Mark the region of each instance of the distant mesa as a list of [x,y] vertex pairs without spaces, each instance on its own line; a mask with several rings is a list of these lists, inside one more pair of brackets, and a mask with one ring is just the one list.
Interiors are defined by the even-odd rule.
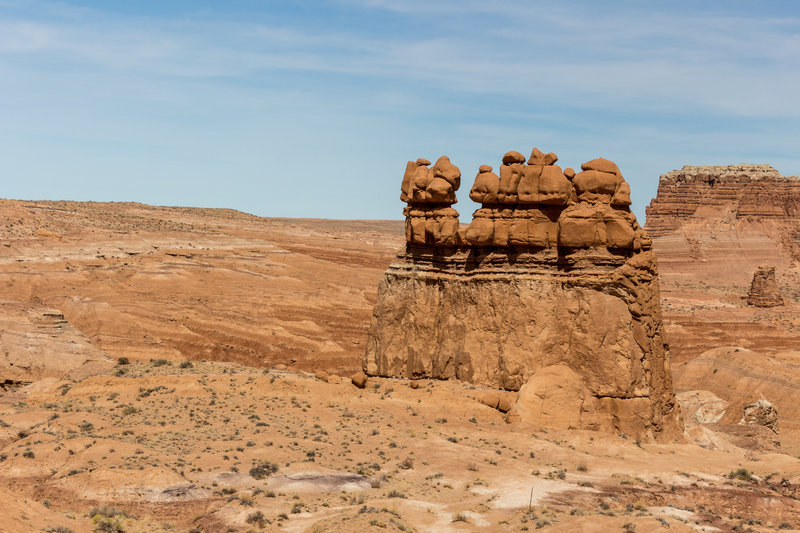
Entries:
[[680,439],[682,424],[672,387],[667,346],[663,339],[657,267],[649,238],[630,210],[630,187],[614,162],[600,158],[583,163],[580,173],[557,166],[558,156],[534,148],[528,158],[516,150],[504,154],[497,172],[489,165],[481,165],[468,195],[480,205],[469,225],[461,226],[454,205],[462,172],[446,157],[440,157],[432,167],[426,158],[407,162],[400,197],[404,202],[406,247],[383,276],[371,323],[363,367],[366,375],[410,378],[456,379],[512,392],[515,399],[507,407],[507,419],[558,428],[593,429],[658,440]]
[[693,277],[700,280],[713,280],[717,283],[740,285],[750,283],[753,271],[763,264],[774,266],[778,274],[790,271],[800,260],[800,179],[796,176],[783,176],[770,165],[740,164],[736,165],[688,166],[661,175],[657,194],[646,209],[646,228],[660,261],[664,281],[685,281]]
[[780,294],[776,280],[775,271],[775,266],[759,266],[754,273],[749,292],[746,297],[748,305],[759,307],[774,307],[784,305],[784,301]]
[[687,220],[693,218],[718,218],[726,214],[735,219],[791,219],[800,220],[800,179],[796,176],[785,177],[769,165],[740,164],[736,165],[685,166],[678,170],[674,170],[661,176],[657,195],[646,209],[647,229],[654,238],[674,230]]

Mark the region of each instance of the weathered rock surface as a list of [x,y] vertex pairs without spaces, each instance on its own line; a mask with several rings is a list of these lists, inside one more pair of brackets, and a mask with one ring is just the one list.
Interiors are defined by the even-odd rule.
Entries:
[[[736,427],[743,423],[749,424],[748,420],[761,420],[756,423],[770,429],[771,425],[777,428],[777,417],[774,425],[768,409],[761,411],[753,407],[766,398],[780,416],[780,432],[783,449],[788,453],[796,454],[800,449],[795,443],[800,432],[800,358],[800,352],[790,351],[773,354],[765,354],[738,347],[727,346],[710,350],[688,362],[674,367],[674,379],[676,390],[692,390],[705,389],[727,403],[721,417],[715,421],[726,431],[742,432],[746,430]],[[692,412],[688,409],[684,412],[687,423],[692,421]],[[755,416],[744,416],[748,412]]]
[[764,426],[778,434],[778,411],[768,400],[760,399],[745,406],[743,416],[739,424]]
[[[470,194],[472,199],[483,203],[468,228],[451,227],[442,239],[432,232],[413,229],[420,216],[412,200],[407,211],[407,245],[381,281],[368,339],[363,369],[370,375],[415,378],[456,379],[521,393],[508,418],[559,428],[593,429],[659,439],[679,438],[682,429],[671,383],[668,352],[663,339],[657,269],[649,239],[630,211],[630,189],[615,164],[602,158],[585,163],[572,180],[555,164],[557,156],[534,149],[527,163],[519,151],[506,153],[498,177],[487,164],[481,167]],[[407,187],[409,171],[415,163],[410,162],[403,183]],[[406,190],[402,198],[414,198]]]
[[775,274],[775,267],[763,266],[757,268],[753,275],[753,279],[748,293],[746,298],[748,305],[759,307],[771,307],[780,306],[784,304],[783,300],[778,289]]
[[800,180],[797,176],[785,177],[769,165],[757,165],[741,164],[725,166],[685,166],[679,170],[674,170],[661,176],[657,196],[646,209],[648,232],[655,238],[678,228],[690,218],[717,218],[722,210],[730,210],[735,219],[752,218],[762,220],[768,218],[783,220],[788,218],[800,220]]
[[[660,257],[662,270],[668,277],[673,272],[690,273],[700,270],[708,279],[720,279],[735,283],[749,283],[752,272],[765,262],[778,267],[779,272],[789,268],[791,261],[800,258],[800,177],[783,177],[769,165],[742,165],[724,166],[685,166],[680,170],[674,170],[661,176],[657,195],[646,209],[647,215],[646,228],[655,241],[655,248]],[[735,259],[737,268],[731,268],[731,261]]]
[[[731,165],[727,166],[687,166],[662,175],[657,196],[647,209],[647,231],[653,238],[653,248],[658,258],[666,329],[674,365],[681,364],[717,346],[739,346],[763,353],[772,353],[795,349],[800,338],[800,322],[795,321],[793,307],[798,300],[798,293],[793,287],[797,274],[800,245],[800,178],[782,176],[769,165]],[[786,307],[760,308],[746,305],[746,296],[756,270],[765,263],[775,268],[775,277]]]
[[1,302],[0,307],[0,378],[0,390],[44,378],[60,378],[65,377],[80,378],[109,369],[116,363],[105,353],[93,345],[89,339],[69,323],[60,311],[39,306]]

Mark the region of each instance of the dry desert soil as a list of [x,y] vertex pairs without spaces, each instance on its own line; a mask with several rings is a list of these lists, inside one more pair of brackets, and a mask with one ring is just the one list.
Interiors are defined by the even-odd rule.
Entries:
[[[503,414],[479,402],[485,389],[460,382],[370,378],[364,389],[355,388],[348,377],[361,366],[368,326],[381,275],[403,243],[401,221],[345,221],[260,218],[231,210],[158,207],[128,203],[37,202],[0,200],[0,341],[0,531],[157,531],[342,531],[532,531],[643,532],[800,530],[800,372],[796,313],[800,292],[788,267],[778,275],[786,306],[759,310],[741,305],[752,271],[709,280],[696,260],[682,254],[674,241],[655,239],[656,253],[672,255],[662,262],[662,297],[676,387],[688,425],[685,443],[655,444],[597,432],[557,430],[505,422]],[[778,408],[780,435],[738,425],[745,404],[764,396]],[[722,412],[719,420],[703,418],[708,412]]]

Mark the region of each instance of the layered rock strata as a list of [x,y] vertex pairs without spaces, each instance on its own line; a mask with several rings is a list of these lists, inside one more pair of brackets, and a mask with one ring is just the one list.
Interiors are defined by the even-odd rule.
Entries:
[[748,305],[759,307],[774,307],[783,305],[784,301],[779,292],[776,280],[775,271],[775,267],[771,266],[759,266],[753,274],[753,279],[751,283],[750,289],[746,297]]
[[425,215],[424,239],[420,212],[427,206],[446,210],[455,200],[456,183],[444,202],[428,203],[426,193],[439,163],[429,170],[426,159],[408,163],[400,198],[410,204],[406,211],[407,245],[382,279],[368,338],[363,370],[370,375],[415,378],[456,379],[520,393],[507,418],[549,426],[619,432],[644,438],[670,439],[679,437],[681,423],[672,388],[667,345],[663,341],[657,267],[649,239],[630,211],[630,189],[615,163],[599,158],[583,164],[579,173],[556,166],[557,156],[534,149],[527,161],[518,151],[505,154],[497,175],[488,164],[480,167],[469,197],[482,204],[467,227]]
[[647,225],[648,232],[655,238],[675,230],[691,218],[718,218],[723,214],[728,214],[733,220],[750,219],[762,220],[769,219],[781,220],[794,219],[800,221],[800,179],[796,176],[785,177],[769,165],[740,164],[725,166],[687,166],[664,174],[660,178],[657,195],[646,209]]

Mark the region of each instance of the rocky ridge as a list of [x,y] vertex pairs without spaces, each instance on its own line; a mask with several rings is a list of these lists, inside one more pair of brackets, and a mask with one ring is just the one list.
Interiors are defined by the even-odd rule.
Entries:
[[529,421],[549,427],[604,430],[663,440],[679,438],[681,423],[671,384],[668,349],[663,339],[657,268],[650,241],[630,210],[630,189],[615,163],[599,158],[583,164],[581,173],[556,166],[557,156],[534,149],[527,161],[518,151],[505,154],[497,176],[488,165],[481,166],[469,197],[482,204],[469,226],[460,227],[451,207],[460,184],[460,171],[444,156],[431,168],[424,158],[407,164],[400,198],[406,202],[406,248],[389,268],[380,284],[363,366],[366,374],[387,377],[453,379],[519,392],[517,400],[508,413],[508,421]]

